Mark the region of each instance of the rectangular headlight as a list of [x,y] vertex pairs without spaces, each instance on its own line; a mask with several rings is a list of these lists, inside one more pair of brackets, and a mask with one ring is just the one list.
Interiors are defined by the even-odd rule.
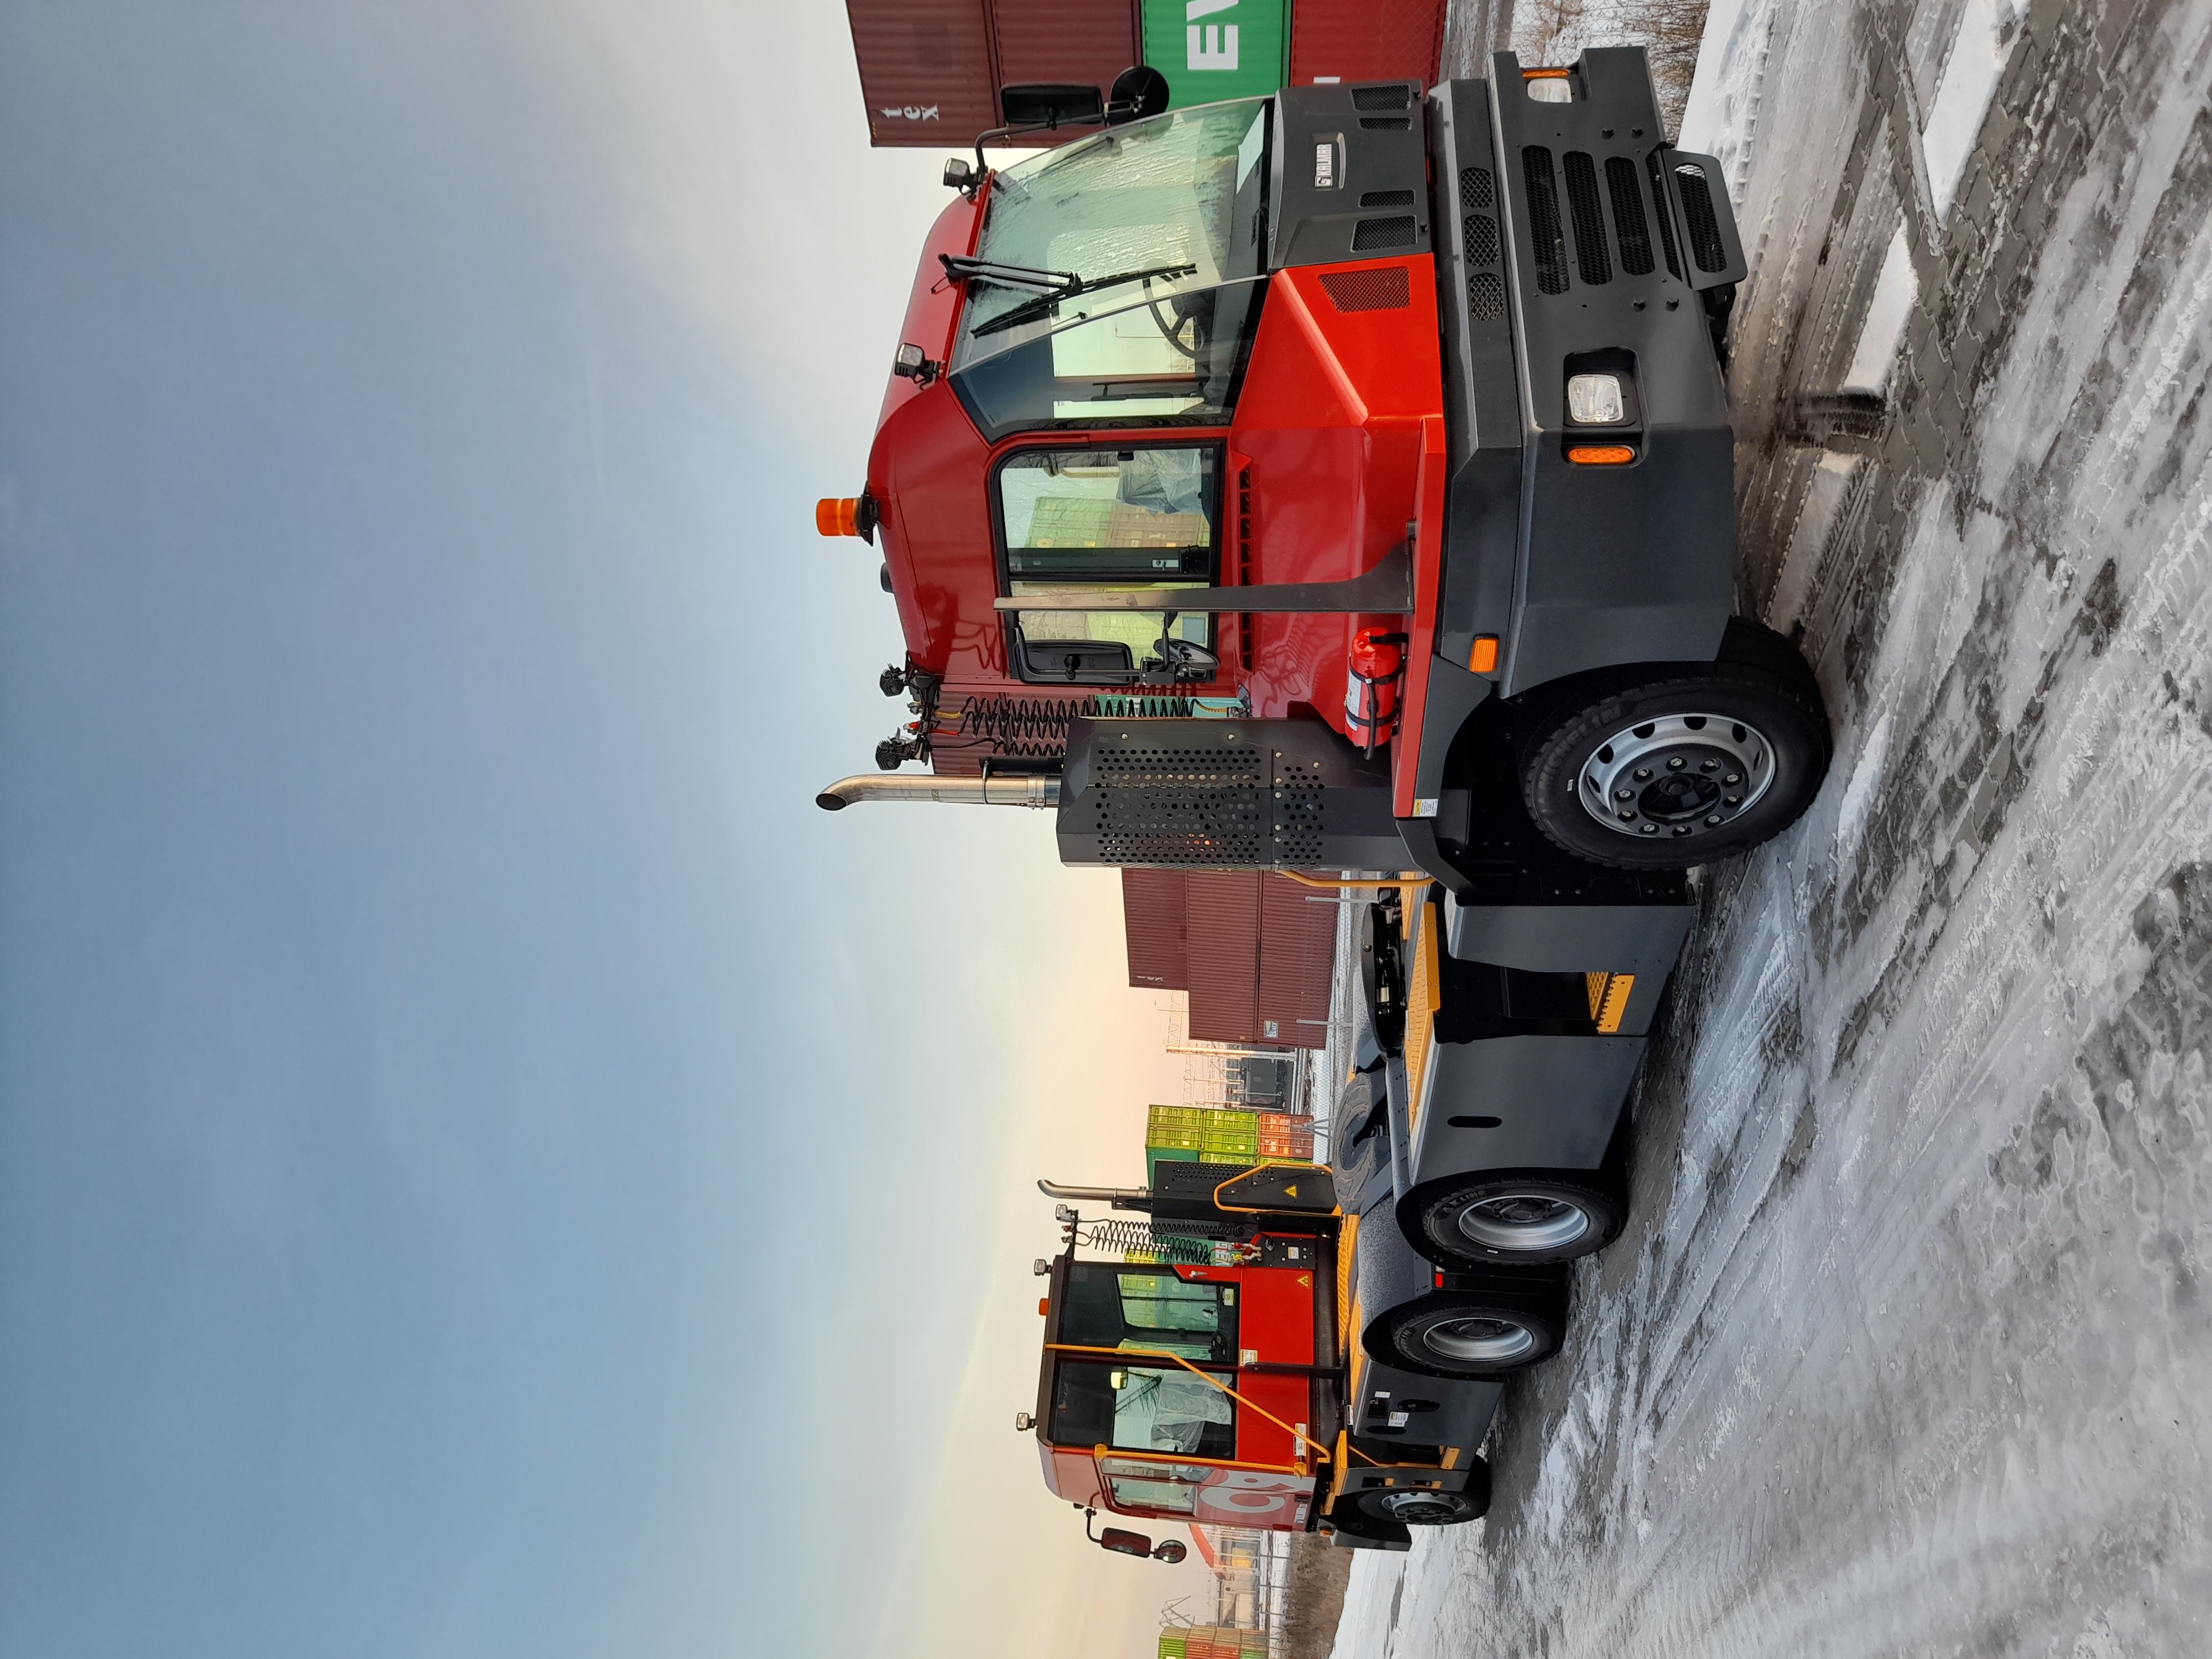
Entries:
[[1570,376],[1567,384],[1568,410],[1571,420],[1579,425],[1603,425],[1620,423],[1626,417],[1620,381],[1612,374],[1583,374]]

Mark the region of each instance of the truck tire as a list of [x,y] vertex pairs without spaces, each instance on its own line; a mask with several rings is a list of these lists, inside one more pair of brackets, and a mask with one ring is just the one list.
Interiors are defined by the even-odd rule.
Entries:
[[1816,685],[1789,644],[1747,624],[1732,623],[1723,659],[1709,665],[1656,665],[1626,668],[1583,682],[1534,720],[1520,750],[1521,787],[1530,818],[1549,840],[1580,859],[1620,869],[1687,868],[1763,842],[1790,827],[1809,805],[1825,775],[1831,753],[1829,727]]
[[1478,1456],[1471,1462],[1467,1486],[1461,1492],[1407,1491],[1364,1491],[1358,1494],[1357,1505],[1364,1517],[1396,1522],[1409,1528],[1458,1524],[1480,1518],[1488,1511],[1492,1496],[1490,1468],[1486,1461]]
[[1425,1183],[1397,1206],[1397,1214],[1414,1249],[1438,1266],[1452,1268],[1469,1266],[1549,1264],[1572,1261],[1601,1249],[1618,1236],[1626,1220],[1626,1202],[1596,1171],[1537,1170],[1516,1171],[1480,1171]]
[[1481,1291],[1440,1290],[1389,1310],[1370,1326],[1370,1352],[1378,1338],[1384,1349],[1375,1356],[1394,1365],[1428,1376],[1491,1380],[1537,1364],[1557,1352],[1563,1337],[1563,1322],[1524,1298],[1503,1297]]

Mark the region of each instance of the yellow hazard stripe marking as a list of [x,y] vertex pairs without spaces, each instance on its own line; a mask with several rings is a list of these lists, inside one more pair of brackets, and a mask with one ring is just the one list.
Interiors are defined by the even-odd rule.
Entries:
[[1623,1020],[1637,977],[1632,974],[1593,972],[1584,975],[1591,1016],[1600,1034],[1617,1034]]

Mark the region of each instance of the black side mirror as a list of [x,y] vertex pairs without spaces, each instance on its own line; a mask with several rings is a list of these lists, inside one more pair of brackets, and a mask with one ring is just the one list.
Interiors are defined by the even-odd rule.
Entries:
[[1136,65],[1124,70],[1116,77],[1109,94],[1104,118],[1109,125],[1116,125],[1163,113],[1167,110],[1170,94],[1170,84],[1162,71],[1147,65]]
[[1049,83],[1006,85],[999,90],[1002,121],[1009,127],[1042,127],[1050,129],[1064,125],[1096,125],[1106,120],[1105,101],[1097,86]]
[[1148,1536],[1126,1529],[1106,1528],[1102,1531],[1097,1540],[1102,1547],[1110,1552],[1142,1558],[1151,1557],[1153,1551],[1152,1541]]

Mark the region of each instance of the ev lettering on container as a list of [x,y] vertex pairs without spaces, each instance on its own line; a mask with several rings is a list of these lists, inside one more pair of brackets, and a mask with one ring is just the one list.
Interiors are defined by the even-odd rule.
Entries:
[[1187,29],[1187,67],[1192,70],[1236,70],[1238,66],[1238,27],[1235,23],[1200,25],[1196,20],[1212,14],[1233,9],[1237,0],[1188,0],[1186,7]]

